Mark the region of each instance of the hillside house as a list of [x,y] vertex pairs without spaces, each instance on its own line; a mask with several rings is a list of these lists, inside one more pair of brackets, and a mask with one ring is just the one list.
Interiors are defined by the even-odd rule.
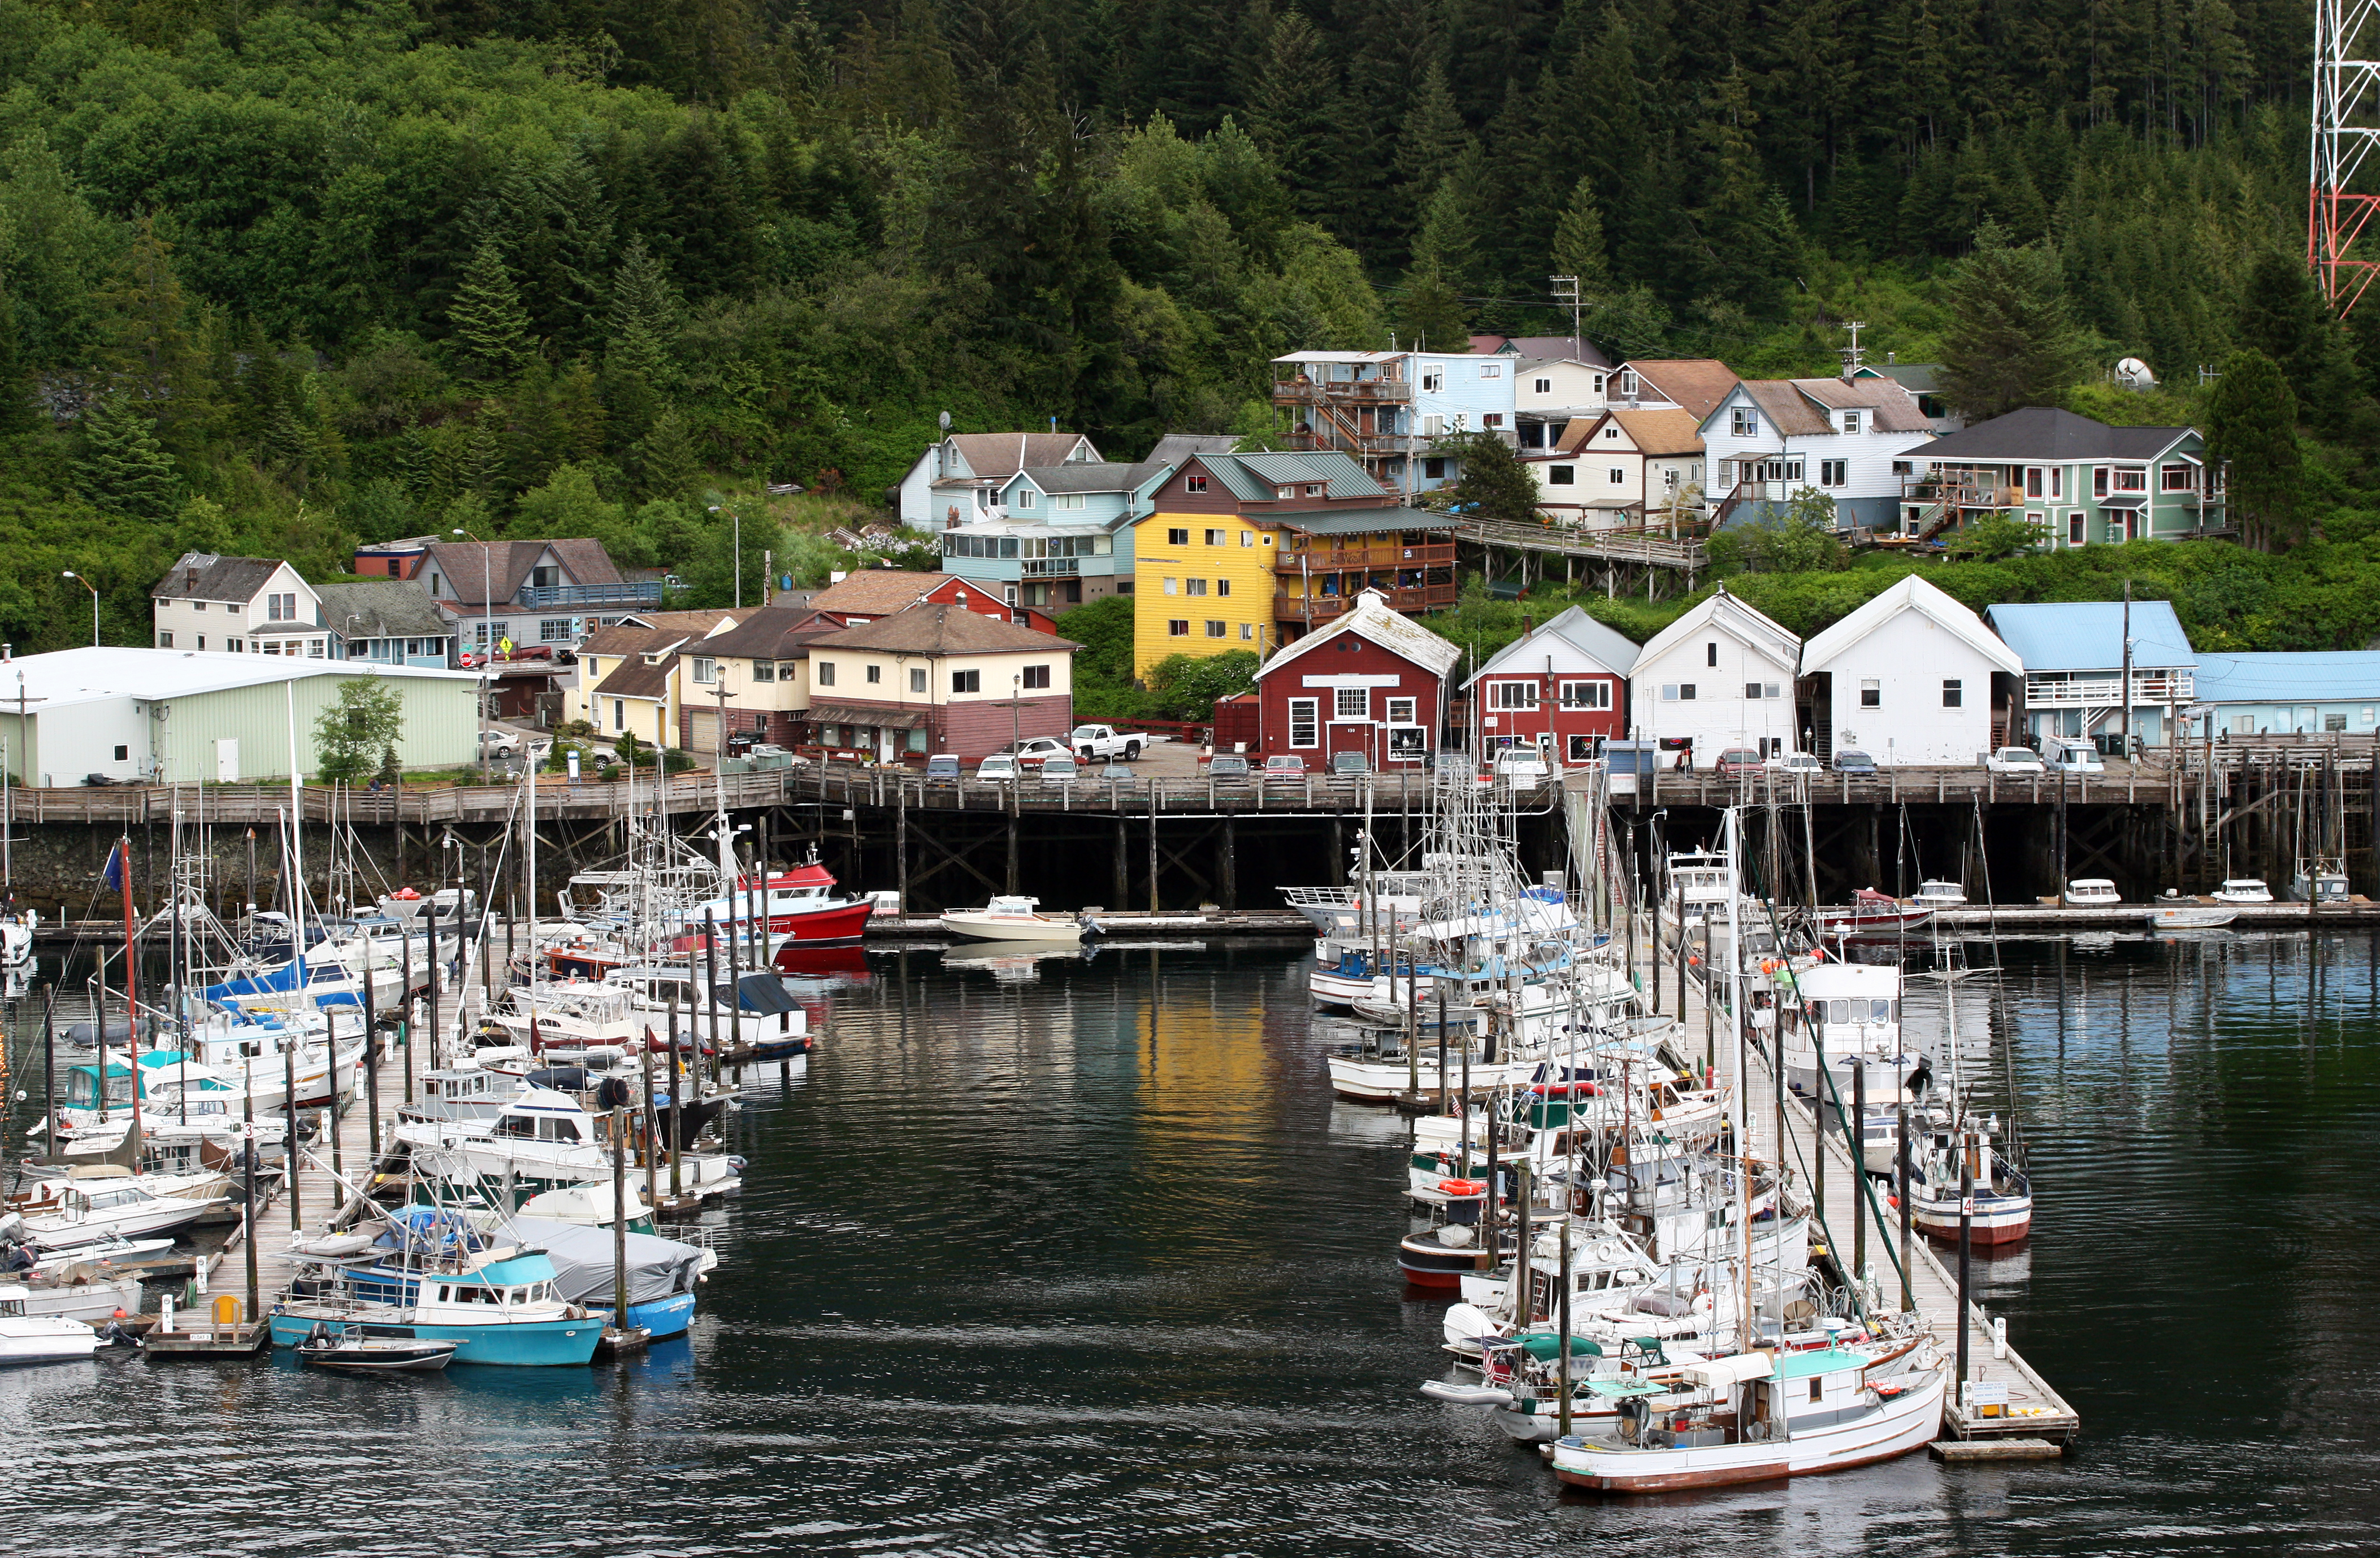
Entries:
[[1907,457],[1913,468],[1901,479],[1900,528],[1905,535],[1930,536],[2001,514],[2031,523],[2042,544],[2054,550],[2143,538],[2179,539],[2228,533],[2222,472],[2208,463],[2203,435],[2192,428],[2114,428],[2061,409],[2023,408],[1916,446]]
[[860,625],[921,604],[950,604],[1048,634],[1054,629],[1050,613],[1036,608],[1008,604],[984,584],[948,573],[929,573],[886,569],[866,569],[844,574],[808,599],[805,626],[838,627]]
[[1687,766],[1706,767],[1724,750],[1747,747],[1768,756],[1796,748],[1795,685],[1802,645],[1797,636],[1720,586],[1641,647],[1630,673],[1630,729],[1633,738],[1659,742],[1664,763],[1682,755]]
[[1580,764],[1592,759],[1605,741],[1627,733],[1629,678],[1638,657],[1638,646],[1573,605],[1498,652],[1466,682],[1483,758],[1515,745],[1536,748],[1549,764]]
[[1898,530],[1903,479],[1910,467],[1911,452],[1933,439],[1933,429],[1907,392],[1890,380],[1803,379],[1740,382],[1702,421],[1700,429],[1713,478],[1709,490],[1716,524],[1734,518],[1760,521],[1786,508],[1803,489],[1815,490],[1833,501],[1837,528]]
[[544,645],[569,650],[601,625],[632,611],[659,608],[664,586],[658,580],[625,576],[600,540],[581,538],[429,542],[413,575],[466,650],[479,655],[508,639],[516,646]]
[[1698,425],[1742,380],[1728,365],[1717,359],[1632,359],[1614,370],[1608,382],[1608,404],[1634,409],[1673,407],[1691,413]]
[[606,739],[628,732],[654,745],[678,745],[683,740],[675,660],[681,647],[728,631],[760,608],[642,612],[596,631],[581,643],[573,677],[563,692],[562,710],[565,719],[585,720]]
[[1888,354],[1888,361],[1882,365],[1866,364],[1853,370],[1852,378],[1888,378],[1909,393],[1937,435],[1947,435],[1961,430],[1967,425],[1965,417],[1950,406],[1941,388],[1940,377],[1942,370],[1939,364],[1898,365]]
[[2025,674],[2022,658],[1972,611],[1922,577],[1903,578],[1802,646],[1798,698],[1807,749],[1829,763],[1837,750],[1862,750],[1881,766],[1973,766],[1978,754],[1998,744]]
[[285,561],[186,552],[152,589],[155,645],[157,648],[331,658],[332,635],[323,625],[320,595]]
[[1273,405],[1293,451],[1345,453],[1385,488],[1407,498],[1452,484],[1460,476],[1458,458],[1431,452],[1446,436],[1484,430],[1516,444],[1515,357],[1506,354],[1406,352],[1298,352],[1273,359]]
[[1078,434],[1021,432],[950,434],[928,448],[887,495],[904,525],[917,530],[938,530],[1004,516],[997,501],[1000,489],[1021,469],[1101,461],[1102,456],[1087,438]]
[[1686,515],[1700,517],[1704,479],[1704,443],[1694,417],[1682,407],[1637,408],[1614,407],[1572,421],[1551,453],[1524,460],[1537,481],[1541,509],[1558,522],[1597,529],[1655,523],[1674,505]]
[[748,613],[739,622],[679,645],[670,668],[681,745],[697,754],[718,755],[731,737],[790,747],[808,743],[811,693],[808,646],[844,630],[816,622],[809,611],[791,607],[766,607]]
[[2022,700],[2011,729],[2036,743],[2046,735],[2092,739],[2106,752],[2118,750],[2129,703],[2132,736],[2139,746],[2163,745],[2180,713],[2195,703],[2196,655],[2168,601],[2133,601],[2129,605],[2129,634],[2131,646],[2130,696],[2126,696],[2124,673],[2127,608],[2121,601],[1996,604],[1984,612],[1985,621],[2018,656],[2025,670]]
[[450,628],[419,586],[390,578],[324,584],[317,592],[322,621],[331,635],[333,657],[351,660],[438,668],[450,666],[453,639]]
[[1076,644],[947,603],[932,603],[809,639],[811,729],[819,746],[888,762],[953,753],[970,765],[1022,738],[1064,737],[1072,728],[1071,666]]
[[1275,654],[1258,672],[1257,693],[1261,749],[1265,755],[1298,755],[1318,769],[1338,753],[1362,753],[1375,768],[1418,763],[1438,749],[1445,717],[1447,674],[1461,658],[1461,649],[1397,612],[1378,592],[1364,591],[1351,610]]

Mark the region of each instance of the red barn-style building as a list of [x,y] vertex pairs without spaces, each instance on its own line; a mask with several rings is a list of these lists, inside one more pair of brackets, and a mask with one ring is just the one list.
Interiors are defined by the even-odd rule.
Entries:
[[1500,650],[1467,682],[1477,750],[1484,760],[1515,745],[1535,747],[1548,764],[1582,764],[1595,757],[1603,741],[1627,734],[1629,678],[1639,650],[1636,645],[1574,605]]
[[1444,718],[1447,674],[1461,658],[1459,648],[1391,609],[1378,591],[1365,590],[1353,610],[1281,648],[1257,672],[1262,754],[1304,755],[1311,767],[1321,767],[1335,754],[1363,753],[1376,768],[1419,762],[1439,747]]

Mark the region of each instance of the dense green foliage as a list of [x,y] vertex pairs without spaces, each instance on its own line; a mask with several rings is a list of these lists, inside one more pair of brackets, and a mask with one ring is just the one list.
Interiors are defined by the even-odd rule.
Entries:
[[340,682],[336,700],[319,712],[314,731],[320,778],[328,782],[361,783],[376,774],[393,778],[401,773],[395,749],[403,734],[403,701],[396,688],[382,680],[357,678]]
[[[0,636],[37,648],[77,639],[63,567],[103,584],[111,638],[145,639],[148,586],[183,547],[287,555],[315,579],[338,573],[353,541],[459,528],[485,537],[570,525],[677,573],[694,600],[731,599],[737,582],[725,515],[744,508],[747,598],[769,547],[806,581],[846,562],[756,497],[764,482],[874,499],[931,438],[941,411],[961,429],[1061,424],[1130,457],[1168,429],[1265,436],[1266,357],[1290,348],[1451,343],[1469,329],[1557,331],[1548,272],[1581,277],[1590,335],[1616,353],[1721,355],[1747,373],[1824,369],[1854,317],[1870,349],[1920,361],[1969,343],[1979,365],[2088,403],[2107,360],[2137,354],[2176,386],[2243,347],[2278,363],[2328,456],[2310,468],[2289,528],[2339,542],[2380,434],[2380,308],[2335,323],[2286,258],[2301,229],[2305,14],[2281,0],[2021,0],[2012,4],[1670,7],[1641,0],[707,0],[632,6],[582,0],[0,0],[0,541],[18,564],[0,582]],[[1946,277],[1988,223],[2000,274]],[[2058,321],[2046,343],[2005,325]]]

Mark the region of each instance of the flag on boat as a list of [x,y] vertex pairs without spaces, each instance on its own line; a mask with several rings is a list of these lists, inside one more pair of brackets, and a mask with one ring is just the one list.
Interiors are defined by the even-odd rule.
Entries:
[[127,851],[128,840],[120,839],[112,849],[103,873],[103,879],[109,889],[119,892],[125,889],[128,869]]

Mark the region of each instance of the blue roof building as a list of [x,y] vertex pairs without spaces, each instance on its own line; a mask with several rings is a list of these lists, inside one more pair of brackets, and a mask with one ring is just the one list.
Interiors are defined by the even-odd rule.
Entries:
[[2115,738],[2121,731],[2129,701],[2131,731],[2141,745],[2163,745],[2182,710],[2194,702],[2198,658],[2168,601],[2133,601],[2129,608],[2131,683],[2129,700],[2123,694],[2127,606],[2122,601],[1996,604],[1984,612],[1985,621],[2018,656],[2025,668],[2024,698],[2011,718],[2010,735]]
[[2197,701],[2209,708],[2215,734],[2227,739],[2280,733],[2353,732],[2370,734],[2380,730],[2380,651],[2338,651],[2330,652],[2207,652],[2196,658]]

